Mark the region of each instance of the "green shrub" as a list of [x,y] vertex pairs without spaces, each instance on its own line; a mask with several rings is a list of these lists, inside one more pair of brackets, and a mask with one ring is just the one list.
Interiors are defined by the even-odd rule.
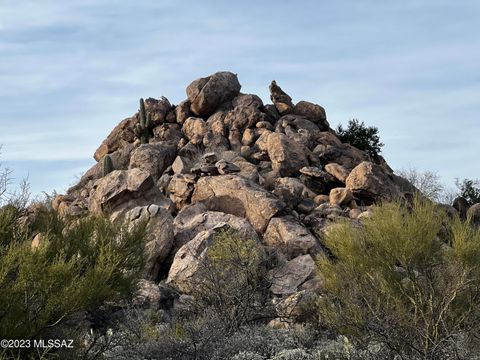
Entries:
[[201,308],[210,307],[214,309],[219,316],[225,323],[226,328],[235,329],[247,323],[261,319],[265,319],[270,309],[266,304],[268,292],[268,284],[266,279],[265,256],[263,248],[259,242],[251,239],[246,239],[231,231],[225,231],[218,234],[208,249],[205,257],[200,263],[199,275],[196,276],[193,296],[198,301],[197,305]]
[[378,133],[378,128],[373,126],[367,127],[362,120],[361,124],[357,119],[350,120],[346,129],[339,125],[336,130],[338,137],[342,142],[351,144],[353,146],[361,150],[366,151],[373,160],[377,160],[382,147],[384,144],[380,142],[380,139]]
[[318,305],[323,324],[332,328],[342,334],[349,335],[364,344],[372,341],[384,344],[394,353],[410,358],[447,359],[452,353],[464,352],[476,346],[474,339],[480,329],[480,231],[469,224],[458,219],[450,219],[432,204],[416,200],[410,210],[395,203],[381,205],[374,209],[372,219],[366,219],[360,229],[355,229],[347,222],[327,234],[324,240],[326,245],[331,251],[333,258],[322,257],[318,259],[319,274],[324,279],[325,293]]
[[480,182],[477,180],[464,179],[460,182],[457,178],[456,182],[456,186],[460,191],[460,195],[467,201],[470,206],[480,202]]
[[[58,325],[70,315],[78,311],[92,309],[107,301],[119,300],[132,292],[143,265],[143,246],[144,226],[130,231],[122,226],[114,225],[105,219],[89,217],[67,220],[59,218],[55,212],[44,209],[29,229],[20,227],[16,221],[21,210],[11,206],[0,209],[0,337],[10,339],[32,339],[41,337],[45,330]],[[32,246],[32,239],[38,232],[42,239],[36,246]]]

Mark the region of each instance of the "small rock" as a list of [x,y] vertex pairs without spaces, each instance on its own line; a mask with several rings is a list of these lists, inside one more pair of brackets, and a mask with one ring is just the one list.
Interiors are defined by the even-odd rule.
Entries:
[[242,170],[238,166],[232,163],[226,161],[222,159],[218,161],[215,165],[219,173],[222,175],[240,172]]

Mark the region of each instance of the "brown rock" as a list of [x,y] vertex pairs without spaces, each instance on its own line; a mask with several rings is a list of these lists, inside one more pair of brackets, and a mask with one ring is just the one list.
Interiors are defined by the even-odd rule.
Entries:
[[145,278],[153,280],[157,279],[160,267],[169,254],[174,242],[173,219],[171,214],[166,210],[159,207],[158,205],[152,204],[152,205],[134,208],[125,215],[131,229],[146,223],[145,244]]
[[110,173],[96,182],[95,189],[89,200],[88,208],[91,213],[95,215],[101,215],[121,211],[127,211],[138,206],[148,205],[154,203],[162,205],[165,199],[156,187],[152,177],[147,172],[137,168],[127,170],[116,170]]
[[398,189],[395,184],[382,170],[379,165],[369,162],[363,162],[353,169],[345,181],[346,187],[351,190],[356,197],[367,202],[367,203],[373,200],[394,200],[402,197],[401,193]]
[[244,106],[253,107],[258,109],[259,108],[263,107],[263,103],[261,99],[257,95],[251,94],[240,94],[232,100],[232,104],[234,108]]
[[294,106],[293,113],[297,115],[304,116],[304,117],[318,125],[322,131],[327,131],[329,127],[329,123],[328,123],[325,110],[322,106],[305,101],[300,101]]
[[468,210],[466,215],[468,220],[469,219],[474,223],[472,224],[480,225],[480,203],[478,203],[473,205],[468,209]]
[[311,254],[312,256],[317,255],[320,249],[317,239],[302,225],[291,216],[284,217],[272,218],[264,234],[263,239],[265,244],[279,249],[286,257],[289,260],[301,255]]
[[233,230],[227,223],[220,223],[210,229],[200,232],[190,241],[181,247],[176,253],[169,271],[167,282],[168,283],[173,285],[183,293],[190,294],[196,283],[199,269],[202,260],[205,256],[209,246],[211,245],[218,234],[227,230]]
[[349,171],[342,166],[336,163],[330,163],[325,165],[325,171],[326,171],[337,179],[343,183],[345,183],[345,181],[349,174]]
[[310,255],[301,255],[289,261],[283,265],[270,271],[270,276],[272,284],[270,289],[273,294],[278,295],[289,295],[295,293],[302,284],[314,274],[315,270],[315,263]]
[[226,223],[239,234],[243,237],[251,239],[258,240],[258,237],[255,231],[248,221],[244,219],[231,214],[227,214],[222,212],[208,211],[202,203],[197,203],[195,204],[184,207],[176,217],[174,221],[175,229],[175,246],[178,248],[191,240],[199,233],[213,228],[221,223]]
[[95,151],[94,158],[96,161],[100,161],[105,155],[113,152],[125,146],[129,143],[133,143],[135,140],[135,136],[133,130],[134,126],[137,121],[135,117],[130,117],[120,122],[111,132],[108,136],[102,143],[99,148]]
[[191,103],[190,109],[195,115],[206,118],[215,112],[215,111],[221,104],[234,98],[239,94],[241,86],[236,75],[230,72],[218,72],[205,78],[201,78],[194,81],[186,88],[187,96]]
[[329,203],[341,206],[350,203],[353,199],[353,195],[351,191],[349,189],[345,188],[335,188],[330,191],[329,199]]
[[182,129],[181,125],[173,123],[165,123],[158,126],[153,129],[154,141],[159,142],[170,142],[176,144],[183,136]]
[[292,112],[293,108],[292,98],[287,94],[276,84],[275,79],[271,83],[269,88],[270,92],[270,96],[271,100],[280,114],[280,115],[284,115]]
[[328,203],[330,200],[329,196],[327,195],[322,194],[315,197],[314,200],[317,205],[322,205],[320,204]]
[[290,176],[295,174],[303,167],[308,165],[307,155],[309,150],[300,144],[288,138],[286,135],[278,133],[269,133],[267,141],[267,149],[272,165],[273,169],[278,171],[283,176]]
[[295,208],[299,204],[302,199],[307,198],[314,198],[316,194],[306,187],[302,182],[295,178],[281,177],[275,176],[275,171],[273,174],[275,178],[273,194],[274,194],[286,204],[289,208]]
[[157,143],[153,144],[142,144],[132,152],[130,160],[129,169],[137,168],[150,174],[154,180],[158,180],[168,166],[170,166],[174,160],[176,155],[176,149],[174,145],[169,143]]
[[204,135],[207,133],[208,129],[206,124],[204,120],[200,118],[190,117],[183,123],[182,130],[185,136],[189,139],[192,144],[198,144],[202,143]]
[[213,177],[203,177],[197,183],[192,198],[192,203],[200,202],[204,202],[208,209],[227,213],[246,218],[250,222],[257,232],[263,233],[270,219],[276,214],[284,208],[284,204],[257,184],[238,175],[221,175]]
[[160,125],[166,121],[167,114],[169,113],[172,108],[171,104],[166,97],[162,96],[159,100],[152,98],[148,98],[144,101],[145,107],[146,112],[151,114],[152,121],[154,126]]
[[170,181],[168,188],[168,191],[171,199],[175,205],[176,209],[179,210],[189,203],[190,197],[193,193],[196,175],[192,174],[175,174]]
[[183,125],[186,119],[190,117],[191,115],[190,108],[191,104],[189,100],[185,100],[181,102],[180,103],[175,109],[176,120],[178,124]]

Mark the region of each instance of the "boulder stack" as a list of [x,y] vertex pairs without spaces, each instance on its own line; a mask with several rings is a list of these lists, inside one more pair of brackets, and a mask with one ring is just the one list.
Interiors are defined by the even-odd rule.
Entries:
[[[273,297],[287,298],[318,285],[314,268],[314,257],[325,250],[321,239],[338,217],[358,224],[369,215],[368,207],[377,201],[405,198],[404,188],[386,164],[378,164],[364,152],[348,144],[342,143],[330,127],[324,107],[307,101],[296,102],[273,80],[270,86],[272,104],[266,104],[256,95],[242,93],[237,75],[229,72],[219,72],[192,82],[186,89],[186,99],[175,107],[166,98],[145,100],[146,111],[150,113],[153,126],[149,143],[141,144],[135,137],[133,130],[137,120],[136,114],[120,122],[96,150],[93,158],[99,162],[108,153],[115,169],[104,177],[99,164],[94,165],[67,194],[58,196],[52,205],[66,215],[76,215],[87,212],[133,223],[148,220],[147,266],[144,278],[149,281],[166,280],[186,294],[189,290],[188,278],[195,276],[199,261],[215,234],[226,228],[241,232],[244,236],[262,243],[267,254],[274,252],[277,260],[268,271],[272,279],[271,292]],[[470,211],[469,215],[476,220],[478,212]]]

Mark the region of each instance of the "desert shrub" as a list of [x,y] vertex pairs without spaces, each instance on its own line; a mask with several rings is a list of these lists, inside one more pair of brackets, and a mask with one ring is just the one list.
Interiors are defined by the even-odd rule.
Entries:
[[442,183],[441,184],[440,176],[435,172],[427,170],[428,171],[420,171],[415,169],[409,168],[411,169],[406,169],[395,172],[400,176],[406,179],[419,190],[425,196],[431,200],[437,202],[442,200],[443,194],[445,189]]
[[268,287],[265,264],[265,256],[263,248],[259,242],[251,239],[246,239],[232,231],[222,231],[215,238],[207,250],[206,255],[200,262],[198,276],[195,277],[192,296],[197,300],[194,308],[211,308],[218,314],[220,319],[224,319],[226,330],[235,330],[247,323],[268,319],[271,314],[271,308],[267,305]]
[[380,142],[380,139],[378,133],[378,128],[371,126],[367,127],[364,123],[356,119],[351,119],[348,124],[346,130],[339,124],[336,131],[339,138],[342,142],[351,144],[353,146],[361,150],[366,151],[373,160],[377,160],[382,147],[384,144]]
[[367,344],[373,342],[384,344],[392,353],[410,358],[443,359],[476,346],[474,341],[480,327],[479,317],[480,313],[480,231],[457,218],[450,219],[432,204],[415,200],[410,209],[394,203],[381,205],[375,208],[371,219],[364,220],[363,227],[354,229],[349,223],[344,223],[327,234],[324,240],[333,255],[332,259],[322,255],[318,260],[319,275],[324,279],[325,294],[318,304],[322,323],[340,333],[350,336],[360,344]]
[[456,186],[460,191],[460,195],[471,205],[475,204],[480,202],[480,183],[478,180],[464,179],[460,181],[456,178]]
[[[0,334],[2,338],[13,339],[32,339],[40,337],[49,329],[60,324],[70,315],[78,311],[97,307],[104,302],[121,299],[132,292],[136,280],[143,266],[143,244],[144,226],[130,231],[123,226],[115,225],[104,219],[89,217],[74,219],[60,219],[54,211],[45,209],[28,229],[19,225],[17,219],[22,210],[11,206],[0,208]],[[31,245],[34,234],[41,234],[41,241],[35,246]]]

